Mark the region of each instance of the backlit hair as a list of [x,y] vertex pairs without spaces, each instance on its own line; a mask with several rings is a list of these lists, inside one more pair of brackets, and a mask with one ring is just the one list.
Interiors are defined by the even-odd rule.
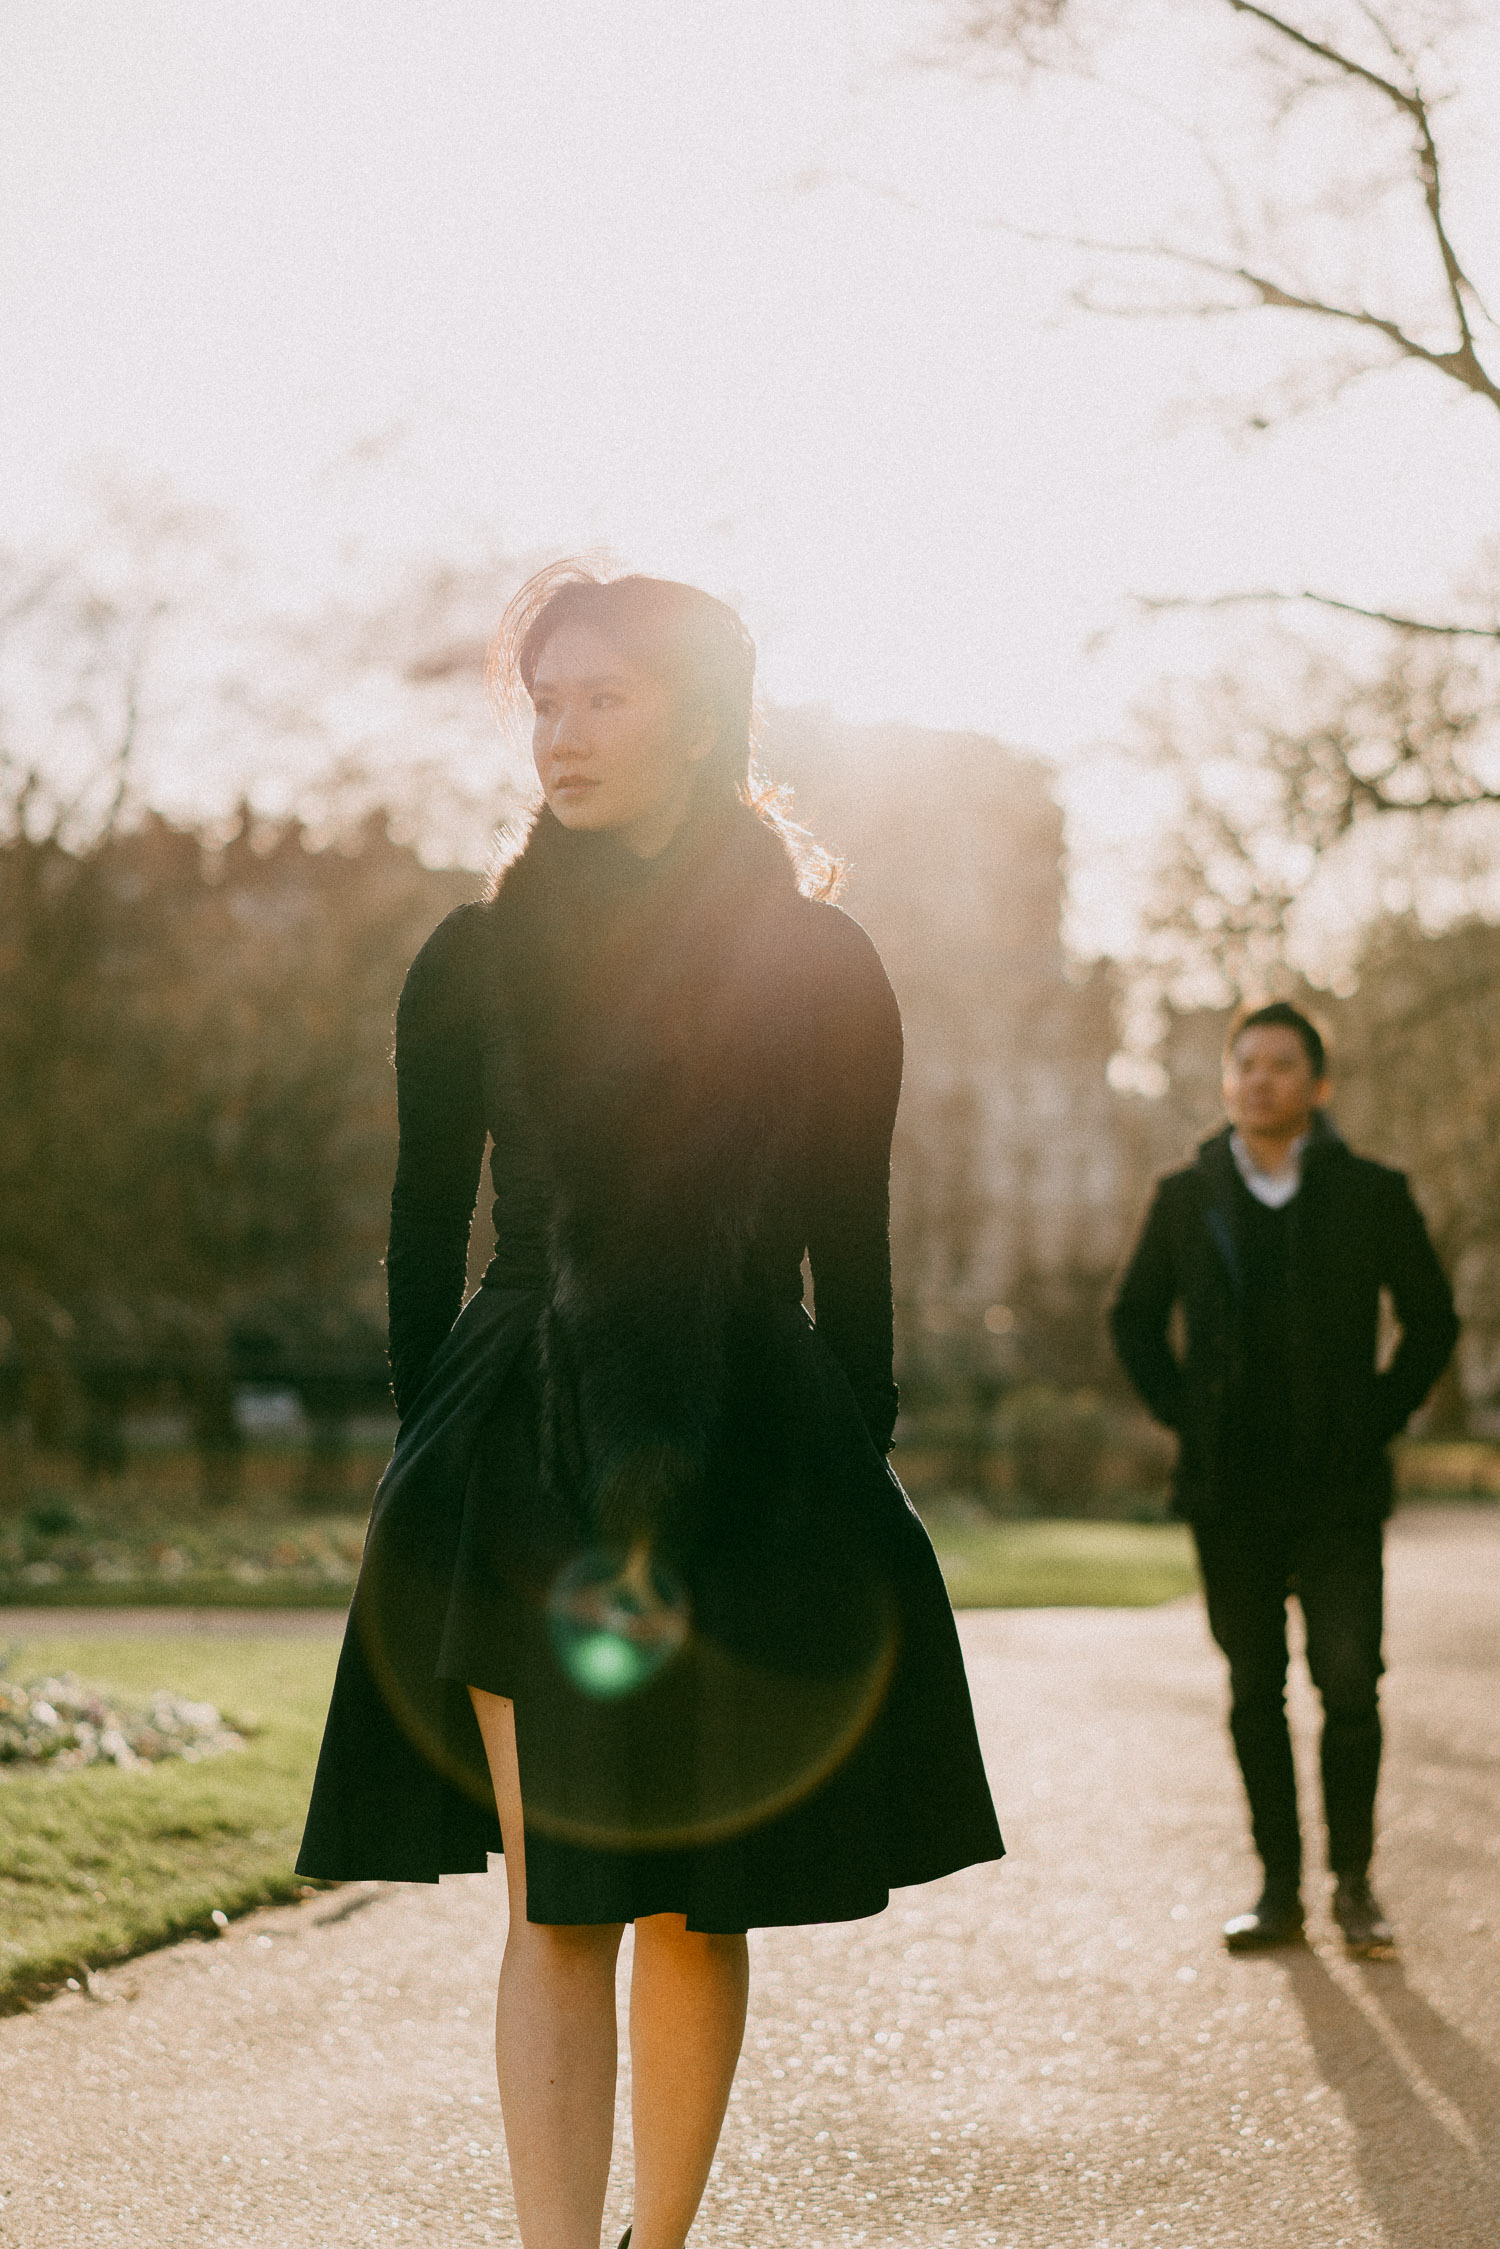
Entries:
[[572,558],[547,565],[520,588],[508,606],[489,652],[485,677],[502,719],[516,719],[529,695],[543,648],[556,629],[574,622],[593,628],[696,707],[707,708],[716,723],[715,741],[704,763],[700,787],[736,796],[781,835],[797,866],[800,885],[809,895],[832,899],[842,882],[843,865],[790,818],[788,792],[769,783],[759,770],[754,641],[733,607],[687,583],[631,573],[611,577],[590,558]]

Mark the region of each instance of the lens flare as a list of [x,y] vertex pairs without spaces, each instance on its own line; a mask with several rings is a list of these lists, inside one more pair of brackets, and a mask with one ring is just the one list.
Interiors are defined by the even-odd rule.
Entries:
[[[765,1435],[726,1446],[725,1480],[686,1568],[643,1552],[578,1543],[575,1523],[536,1501],[536,1474],[529,1411],[492,1414],[472,1448],[443,1426],[427,1451],[414,1444],[382,1486],[354,1611],[359,1658],[387,1714],[426,1762],[489,1814],[494,1793],[469,1686],[512,1699],[528,1831],[561,1844],[629,1853],[697,1849],[751,1834],[835,1786],[871,1737],[896,1679],[912,1538],[937,1565],[887,1468],[854,1490],[839,1458],[767,1464]],[[461,1521],[451,1509],[435,1538],[432,1492],[442,1474],[473,1495]],[[777,1426],[797,1426],[795,1400]]]
[[591,1549],[577,1557],[558,1574],[546,1603],[548,1633],[559,1664],[577,1689],[595,1700],[610,1701],[632,1695],[657,1677],[685,1645],[690,1626],[690,1607],[684,1590],[671,1571],[643,1547],[626,1555],[617,1550]]

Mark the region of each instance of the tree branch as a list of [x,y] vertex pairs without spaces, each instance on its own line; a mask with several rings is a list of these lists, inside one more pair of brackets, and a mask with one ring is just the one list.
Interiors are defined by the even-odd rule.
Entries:
[[1377,333],[1402,357],[1427,365],[1500,408],[1500,386],[1489,374],[1477,356],[1466,320],[1459,346],[1450,352],[1437,351],[1423,344],[1394,320],[1361,307],[1344,306],[1288,289],[1248,266],[1239,266],[1175,248],[1139,246],[1132,254],[1157,257],[1221,280],[1236,281],[1251,290],[1265,309],[1295,311]]
[[[1396,321],[1361,307],[1343,306],[1291,290],[1254,269],[1167,244],[1125,243],[1006,225],[1003,230],[1021,240],[1109,258],[1161,262],[1248,288],[1264,309],[1296,311],[1377,334],[1401,357],[1425,364],[1500,408],[1500,388],[1479,359],[1466,323],[1459,347],[1451,352],[1436,351],[1420,342]],[[1233,301],[1175,305],[1114,305],[1088,297],[1084,309],[1117,317],[1185,318],[1237,314],[1247,308]]]
[[[1256,24],[1303,55],[1375,95],[1402,119],[1412,135],[1411,160],[1457,338],[1451,350],[1425,345],[1401,320],[1283,285],[1251,262],[1236,263],[1170,245],[1110,242],[1017,228],[1009,230],[1023,239],[1116,259],[1151,258],[1250,291],[1252,308],[1228,301],[1171,306],[1111,304],[1090,296],[1081,300],[1088,309],[1118,316],[1199,317],[1247,309],[1285,310],[1357,328],[1383,340],[1399,358],[1427,366],[1500,409],[1500,383],[1480,358],[1472,314],[1491,321],[1484,300],[1457,253],[1446,222],[1441,161],[1429,103],[1412,61],[1373,9],[1366,10],[1375,29],[1406,76],[1405,84],[1311,33],[1257,0],[1224,0],[1231,13]],[[969,20],[969,33],[979,43],[1006,38],[1006,29],[993,10],[983,10]]]
[[1314,37],[1254,0],[1226,0],[1233,13],[1250,17],[1300,49],[1376,90],[1413,118],[1421,114],[1420,96],[1397,85],[1352,57]]
[[1461,262],[1448,232],[1443,211],[1441,164],[1428,103],[1409,59],[1373,10],[1365,11],[1395,58],[1407,66],[1411,83],[1403,87],[1338,49],[1314,38],[1255,0],[1226,0],[1232,12],[1254,19],[1292,44],[1376,92],[1407,118],[1415,134],[1418,177],[1450,305],[1460,334],[1456,351],[1433,360],[1477,392],[1500,405],[1500,391],[1478,359],[1468,307],[1470,301],[1488,318],[1482,298]]
[[1410,60],[1372,8],[1364,10],[1396,60],[1407,65],[1411,83],[1405,88],[1362,65],[1356,59],[1308,35],[1253,0],[1227,0],[1233,12],[1252,17],[1296,45],[1380,93],[1409,119],[1416,133],[1419,172],[1433,236],[1442,263],[1450,301],[1464,345],[1473,351],[1473,340],[1465,298],[1470,297],[1483,312],[1483,302],[1455,252],[1443,217],[1440,161],[1428,104]]
[[[1500,789],[1476,782],[1447,789],[1432,785],[1423,797],[1414,799],[1391,793],[1381,781],[1351,776],[1351,792],[1374,813],[1396,813],[1447,812],[1500,803]],[[1418,761],[1414,759],[1402,760],[1396,770],[1412,770]]]
[[1400,632],[1452,640],[1470,638],[1500,644],[1500,625],[1482,626],[1423,620],[1354,603],[1306,588],[1295,592],[1267,589],[1232,592],[1210,597],[1170,596],[1138,597],[1135,606],[1149,615],[1191,609],[1218,609],[1244,605],[1289,605],[1310,604],[1382,624]]

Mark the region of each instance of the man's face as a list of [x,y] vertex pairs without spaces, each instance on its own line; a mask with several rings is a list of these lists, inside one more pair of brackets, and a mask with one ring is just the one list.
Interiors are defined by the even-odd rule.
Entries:
[[1226,1057],[1223,1080],[1224,1107],[1231,1123],[1242,1132],[1294,1137],[1308,1128],[1313,1110],[1321,1104],[1328,1091],[1327,1079],[1315,1075],[1302,1041],[1294,1030],[1284,1025],[1258,1025],[1241,1032]]

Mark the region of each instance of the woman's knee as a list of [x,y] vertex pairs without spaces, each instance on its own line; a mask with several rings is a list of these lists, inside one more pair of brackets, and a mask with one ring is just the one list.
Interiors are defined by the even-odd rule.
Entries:
[[666,1913],[640,1917],[635,1924],[637,1954],[643,1950],[680,1961],[685,1965],[692,1963],[737,1964],[747,1956],[747,1941],[745,1935],[696,1931],[688,1928],[685,1914]]
[[623,1933],[623,1924],[550,1924],[515,1918],[511,1925],[509,1941],[555,1974],[586,1977],[606,1973],[612,1976]]

